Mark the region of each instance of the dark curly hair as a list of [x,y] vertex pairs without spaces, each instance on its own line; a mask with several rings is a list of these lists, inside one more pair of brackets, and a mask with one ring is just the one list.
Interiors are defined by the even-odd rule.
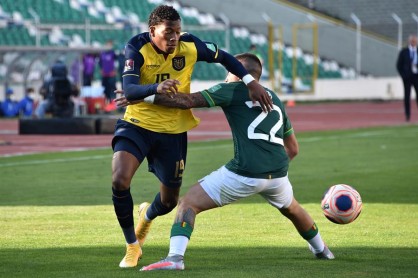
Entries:
[[148,25],[149,27],[157,25],[163,22],[164,20],[173,21],[181,20],[179,13],[172,6],[164,5],[160,5],[152,11],[149,17]]

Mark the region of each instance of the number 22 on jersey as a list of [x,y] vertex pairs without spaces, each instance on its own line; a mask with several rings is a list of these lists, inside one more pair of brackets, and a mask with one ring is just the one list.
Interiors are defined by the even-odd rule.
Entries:
[[[273,105],[273,109],[279,113],[279,120],[271,128],[268,134],[255,132],[256,127],[267,117],[268,113],[261,112],[248,127],[247,134],[249,139],[259,139],[263,140],[282,145],[284,145],[283,139],[276,136],[277,131],[282,127],[283,123],[283,116],[280,107]],[[246,105],[250,108],[257,107],[261,107],[258,101],[254,103],[251,101],[245,101]]]

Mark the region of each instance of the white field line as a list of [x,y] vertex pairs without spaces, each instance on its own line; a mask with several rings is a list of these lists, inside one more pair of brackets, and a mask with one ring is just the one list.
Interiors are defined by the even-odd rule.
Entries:
[[[3,163],[0,162],[0,168],[6,167],[21,166],[34,165],[56,163],[65,163],[77,161],[94,160],[107,158],[110,159],[112,155],[97,155],[98,156],[75,157],[77,158],[49,159],[35,160],[19,162]],[[334,140],[344,138],[357,138],[377,136],[394,135],[399,136],[396,131],[390,130],[384,130],[381,131],[360,132],[338,136],[323,136],[304,138],[298,139],[299,142],[303,142],[307,143],[320,141],[323,140]],[[219,144],[215,146],[211,145],[203,146],[190,146],[188,151],[192,151],[211,150],[230,147],[230,143],[229,141],[224,144]],[[418,134],[418,130],[412,130],[404,135],[409,135],[408,133]]]

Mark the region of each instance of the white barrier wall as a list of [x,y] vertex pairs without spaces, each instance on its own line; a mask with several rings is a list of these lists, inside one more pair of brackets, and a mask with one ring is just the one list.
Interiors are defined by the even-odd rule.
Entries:
[[[403,99],[403,86],[401,78],[397,77],[393,77],[391,78],[365,78],[349,80],[335,79],[321,79],[316,81],[316,92],[312,93],[302,92],[304,93],[279,94],[280,98],[285,101],[289,99],[304,101],[337,100],[384,100]],[[191,85],[192,92],[206,89],[222,81],[193,81]],[[16,100],[20,100],[24,94],[22,86],[12,86],[14,90]],[[4,94],[5,90],[4,86],[0,86],[0,101],[4,99]],[[266,87],[272,88],[269,81],[263,81],[262,84]],[[415,99],[417,95],[412,92],[412,98]],[[97,82],[97,86],[101,85]]]
[[[403,84],[401,78],[397,77],[391,78],[363,78],[350,80],[332,79],[323,79],[317,80],[315,93],[299,93],[281,94],[279,95],[282,100],[290,99],[304,101],[337,100],[388,100],[403,99]],[[193,81],[191,87],[193,92],[205,89],[217,83],[217,81]],[[261,83],[266,87],[271,87],[270,81],[264,82]],[[412,93],[414,99],[417,94]]]

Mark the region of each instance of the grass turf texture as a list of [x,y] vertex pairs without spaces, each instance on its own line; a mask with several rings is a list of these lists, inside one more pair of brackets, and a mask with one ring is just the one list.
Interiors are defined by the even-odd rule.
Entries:
[[[116,220],[111,202],[110,177],[111,150],[43,154],[0,158],[0,228],[0,277],[149,277],[359,277],[414,277],[418,270],[418,202],[416,170],[418,166],[416,140],[418,136],[418,126],[396,127],[298,134],[300,145],[300,154],[291,164],[289,173],[296,197],[316,221],[323,237],[337,257],[335,261],[317,261],[289,222],[257,195],[232,205],[203,213],[197,217],[196,227],[186,254],[186,272],[161,272],[139,273],[138,268],[125,270],[118,269],[118,264],[124,253],[123,237]],[[363,211],[355,222],[347,225],[336,225],[325,219],[320,208],[320,199],[327,188],[337,182],[353,185],[361,194],[364,202]],[[199,178],[222,165],[232,156],[232,142],[226,141],[190,143],[182,194]],[[167,255],[170,229],[175,213],[171,213],[155,221],[143,250],[144,254],[139,266],[154,262]],[[156,178],[147,172],[144,163],[133,182],[132,191],[136,207],[143,201],[151,201],[158,189]]]

